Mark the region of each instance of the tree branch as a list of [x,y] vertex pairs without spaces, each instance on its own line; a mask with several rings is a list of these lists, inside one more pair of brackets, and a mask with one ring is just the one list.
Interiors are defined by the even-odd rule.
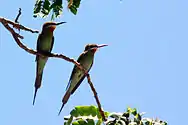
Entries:
[[[59,58],[63,59],[74,64],[84,72],[87,77],[88,81],[89,84],[94,94],[94,96],[96,100],[99,110],[99,111],[101,115],[103,120],[106,121],[106,119],[103,111],[101,107],[101,105],[99,99],[97,95],[97,93],[91,81],[90,75],[88,73],[78,62],[73,59],[66,56],[62,54],[50,53],[40,53],[30,48],[29,48],[20,41],[19,38],[23,39],[24,37],[15,32],[8,24],[14,25],[12,26],[15,27],[18,29],[20,29],[32,32],[33,33],[37,33],[39,32],[35,30],[35,31],[29,28],[27,28],[17,23],[15,23],[7,19],[3,18],[0,17],[0,21],[4,26],[11,34],[18,45],[19,47],[23,49],[27,52],[34,55],[45,56]],[[17,17],[19,17],[18,15]],[[17,19],[18,21],[18,18]]]
[[70,0],[68,4],[68,8],[70,8],[72,6],[73,2],[73,0]]
[[3,24],[9,24],[14,25],[12,26],[18,29],[20,29],[31,32],[32,33],[39,33],[39,31],[35,30],[33,30],[24,26],[19,24],[7,19],[0,17],[0,22]]
[[105,115],[103,110],[102,109],[99,99],[97,95],[97,93],[94,86],[93,87],[93,82],[92,84],[91,79],[89,73],[87,75],[87,79],[93,93],[97,103],[99,111],[104,122],[105,121],[106,121]]
[[19,12],[15,20],[15,23],[19,23],[18,20],[18,19],[21,14],[21,8],[19,8]]

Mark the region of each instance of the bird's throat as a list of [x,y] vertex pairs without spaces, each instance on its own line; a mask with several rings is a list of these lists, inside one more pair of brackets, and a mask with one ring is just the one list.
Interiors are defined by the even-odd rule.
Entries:
[[51,26],[50,29],[51,33],[52,32],[54,31],[56,27],[55,26]]
[[97,50],[97,48],[92,48],[92,52],[95,53]]

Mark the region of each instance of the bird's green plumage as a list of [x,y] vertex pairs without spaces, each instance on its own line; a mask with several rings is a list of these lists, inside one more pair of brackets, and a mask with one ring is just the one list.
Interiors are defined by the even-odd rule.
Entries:
[[[81,70],[76,66],[74,66],[69,82],[68,86],[67,87],[67,91],[70,91],[72,95],[74,92],[78,87],[81,83],[85,77],[85,75],[82,70]],[[86,51],[80,55],[77,61],[77,62],[81,64],[83,68],[89,72],[89,71],[93,64],[94,58],[94,53],[91,51]]]
[[[52,32],[48,31],[49,32],[43,32],[39,35],[37,43],[37,51],[39,52],[46,53],[51,52],[53,47],[54,41],[54,37]],[[38,67],[38,73],[41,73],[43,70],[48,58],[46,56],[45,58],[43,57],[36,56],[36,59]]]
[[[43,24],[42,30],[41,34],[39,34],[37,42],[37,52],[39,52],[43,54],[46,53],[51,53],[53,47],[54,41],[53,31],[55,30],[56,26],[67,22],[54,23],[56,22],[47,22]],[[36,58],[36,63],[37,63],[35,84],[35,89],[33,101],[33,106],[35,101],[37,91],[40,87],[41,86],[42,78],[43,71],[46,63],[48,59],[48,57],[40,56],[37,55]]]
[[[43,53],[47,53],[51,52],[53,47],[54,41],[53,31],[52,33],[50,30],[51,29],[44,29],[44,27],[42,32],[39,36],[37,42],[37,51]],[[36,74],[35,87],[35,91],[34,95],[33,104],[34,105],[35,100],[37,91],[39,87],[40,88],[41,87],[42,77],[44,68],[48,59],[48,57],[42,57],[37,55],[36,58],[37,67],[36,68]]]
[[[67,90],[62,100],[62,105],[59,111],[59,116],[64,106],[67,102],[71,94],[73,94],[82,82],[86,76],[84,72],[79,68],[75,65],[71,74],[71,76],[69,80],[69,82],[66,89]],[[94,55],[97,49],[101,47],[108,46],[104,44],[103,45],[89,44],[85,46],[85,50],[84,51],[79,57],[77,61],[83,68],[89,72],[93,64],[94,59]]]

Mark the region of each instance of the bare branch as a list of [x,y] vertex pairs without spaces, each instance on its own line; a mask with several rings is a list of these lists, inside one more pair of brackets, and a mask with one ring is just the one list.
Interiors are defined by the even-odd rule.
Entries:
[[19,24],[7,19],[0,17],[0,22],[5,24],[5,23],[13,25],[13,27],[16,27],[14,28],[20,29],[31,32],[32,33],[39,33],[39,31],[35,30],[33,30],[24,26]]
[[[23,39],[24,37],[15,32],[6,22],[2,21],[2,23],[7,29],[8,30],[10,31],[14,38],[15,37],[18,39],[19,38]],[[14,34],[14,35],[13,36],[13,34]]]
[[21,8],[19,8],[19,12],[15,20],[16,23],[20,23],[18,21],[19,16],[20,18],[21,12]]
[[97,93],[94,86],[93,87],[93,82],[92,84],[91,79],[89,73],[87,75],[87,79],[93,93],[97,103],[99,111],[102,117],[103,121],[106,121],[105,115],[103,109],[102,111],[101,105],[99,99],[97,95]]

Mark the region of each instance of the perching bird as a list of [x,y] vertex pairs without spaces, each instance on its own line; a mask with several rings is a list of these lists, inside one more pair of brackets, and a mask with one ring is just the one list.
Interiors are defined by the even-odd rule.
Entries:
[[[69,82],[66,89],[66,92],[62,100],[62,104],[63,103],[61,108],[59,112],[59,116],[64,106],[67,102],[71,94],[73,94],[79,86],[86,76],[85,75],[82,70],[81,70],[75,65],[72,72],[71,77],[70,76]],[[88,73],[91,68],[93,64],[95,52],[96,52],[98,48],[103,47],[108,45],[104,44],[100,45],[94,44],[89,44],[85,46],[85,50],[84,51],[79,57],[77,61]]]
[[[67,22],[54,23],[56,22],[47,22],[43,24],[42,32],[39,34],[37,42],[37,52],[46,53],[51,53],[53,47],[54,41],[53,31],[55,30],[56,26]],[[48,57],[45,57],[39,56],[37,54],[36,59],[36,72],[35,89],[33,101],[33,105],[34,105],[37,92],[37,91],[41,86],[43,71],[43,70],[48,59]]]

